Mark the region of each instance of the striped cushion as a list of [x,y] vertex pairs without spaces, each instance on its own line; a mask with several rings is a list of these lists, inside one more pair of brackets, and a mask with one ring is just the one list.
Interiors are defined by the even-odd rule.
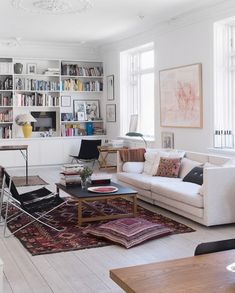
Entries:
[[161,224],[153,223],[141,218],[124,218],[108,222],[97,227],[92,228],[87,228],[84,232],[95,236],[104,238],[116,243],[120,244],[126,247],[126,248],[130,248],[143,242],[150,239],[162,237],[170,234],[172,230],[168,228]]
[[145,161],[144,154],[147,151],[143,148],[139,148],[137,149],[124,149],[119,151],[120,153],[121,160],[124,162],[143,162]]

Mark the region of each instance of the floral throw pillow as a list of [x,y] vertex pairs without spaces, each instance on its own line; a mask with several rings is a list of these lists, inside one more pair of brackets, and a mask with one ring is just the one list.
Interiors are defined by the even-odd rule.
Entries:
[[167,158],[161,157],[160,160],[156,176],[167,177],[178,177],[180,168],[181,160],[181,158]]

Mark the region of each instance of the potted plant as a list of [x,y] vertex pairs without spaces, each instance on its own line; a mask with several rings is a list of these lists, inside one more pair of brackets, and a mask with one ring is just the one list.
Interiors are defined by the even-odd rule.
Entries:
[[79,174],[81,179],[81,183],[82,189],[86,189],[88,180],[88,178],[92,175],[93,171],[93,170],[86,166],[86,167],[83,168],[78,171],[78,175]]

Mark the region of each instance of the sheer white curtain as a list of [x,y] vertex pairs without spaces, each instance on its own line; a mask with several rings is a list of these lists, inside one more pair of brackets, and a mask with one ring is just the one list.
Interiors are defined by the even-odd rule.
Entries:
[[234,75],[231,65],[231,26],[227,24],[223,23],[216,23],[214,26],[214,130],[225,131],[230,130],[234,131],[233,115],[234,117],[234,104],[233,100],[235,92],[233,88],[235,84]]

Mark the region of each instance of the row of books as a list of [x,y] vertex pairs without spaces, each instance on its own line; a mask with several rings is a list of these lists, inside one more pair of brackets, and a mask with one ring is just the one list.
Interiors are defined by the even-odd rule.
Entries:
[[0,112],[0,122],[12,122],[13,120],[13,111],[14,110],[10,109],[3,112]]
[[93,67],[79,66],[76,64],[62,64],[62,70],[61,68],[62,74],[62,75],[79,76],[88,76],[86,77],[93,76],[101,76],[103,75],[103,71],[102,67]]
[[7,96],[4,94],[0,94],[0,106],[12,106],[13,104],[13,100],[12,95],[8,96]]
[[15,78],[15,89],[18,90],[40,91],[59,91],[60,89],[60,85],[58,81],[50,81],[40,80],[25,78]]
[[99,81],[95,81],[83,82],[81,80],[77,79],[66,79],[61,82],[61,85],[62,91],[103,91],[103,82]]
[[33,94],[15,94],[16,107],[17,106],[59,106],[59,97],[57,96],[53,96],[49,94],[44,94],[37,93]]
[[78,184],[76,185],[80,184],[81,180],[79,174],[78,176],[79,169],[80,171],[83,167],[83,165],[79,164],[67,164],[69,165],[65,165],[61,168],[60,177],[60,184],[64,185],[65,186],[73,185]]
[[12,138],[12,130],[11,126],[2,126],[4,127],[0,127],[0,138]]
[[70,126],[66,125],[62,124],[64,125],[61,125],[61,135],[62,137],[73,136],[77,136],[86,135],[86,130],[83,128],[78,127],[80,126],[73,124],[75,125]]
[[12,90],[13,88],[13,82],[12,77],[8,77],[3,80],[0,80],[0,90]]
[[8,62],[1,62],[0,65],[0,74],[12,74],[13,70],[13,68],[12,63]]

